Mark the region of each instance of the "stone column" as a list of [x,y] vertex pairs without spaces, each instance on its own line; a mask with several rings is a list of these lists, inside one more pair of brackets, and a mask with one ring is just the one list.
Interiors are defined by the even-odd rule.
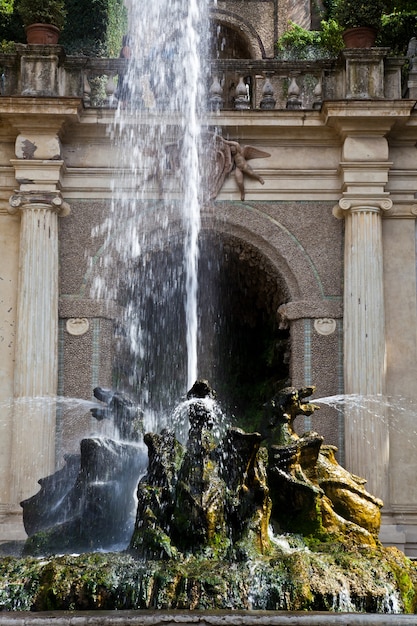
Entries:
[[385,374],[386,370],[382,230],[382,211],[392,208],[392,202],[384,190],[390,166],[388,159],[388,145],[385,137],[375,131],[368,134],[348,135],[344,141],[341,166],[343,175],[343,197],[336,208],[336,215],[345,218],[344,289],[344,378],[345,392],[349,397],[345,409],[345,443],[346,465],[349,470],[367,480],[369,491],[382,498],[389,496],[389,428],[386,422],[385,391]]
[[391,208],[393,202],[388,199],[376,200],[371,204],[370,200],[355,200],[343,199],[338,203],[345,215],[345,276],[344,304],[345,352],[350,355],[345,364],[345,381],[346,391],[363,395],[384,393],[385,379],[385,337],[382,252],[382,235],[381,212]]
[[14,461],[11,489],[11,502],[17,503],[38,491],[37,481],[55,470],[55,399],[57,388],[57,334],[58,312],[58,216],[67,214],[69,209],[58,191],[29,191],[17,193],[10,198],[11,212],[21,211],[21,219],[17,325],[15,360],[14,391],[15,401],[12,440],[12,457]]
[[392,207],[391,199],[343,199],[338,204],[345,217],[344,340],[344,368],[345,394],[355,396],[348,399],[345,410],[345,426],[346,466],[354,473],[367,479],[369,491],[382,498],[387,493],[389,452],[389,430],[385,418],[385,335],[381,212]]
[[[345,409],[345,440],[346,466],[352,472],[367,479],[369,491],[389,502],[389,428],[384,396],[386,371],[383,272],[382,213],[393,205],[385,189],[391,165],[387,136],[394,124],[400,123],[410,115],[410,106],[403,100],[383,100],[384,88],[383,81],[384,73],[379,54],[373,55],[375,63],[365,77],[360,72],[365,70],[359,55],[345,51],[350,64],[346,71],[346,90],[351,100],[324,103],[322,111],[328,126],[336,129],[342,141],[342,151],[340,164],[342,197],[334,211],[336,217],[345,217],[344,305],[344,390],[348,397]],[[353,70],[356,64],[363,69]]]
[[[345,216],[344,341],[344,370],[345,392],[348,396],[345,411],[345,441],[346,467],[354,473],[367,479],[369,491],[382,498],[388,495],[389,431],[386,421],[385,390],[385,373],[386,369],[382,237],[382,211],[392,208],[392,202],[383,191],[390,163],[384,162],[364,162],[357,163],[346,162],[342,165],[344,169],[345,191],[335,212],[338,217]],[[360,142],[357,138],[351,141],[357,149],[378,152],[383,156],[387,153],[386,139],[373,137]],[[346,139],[345,153],[349,154],[352,147]],[[379,192],[372,197],[371,191]]]

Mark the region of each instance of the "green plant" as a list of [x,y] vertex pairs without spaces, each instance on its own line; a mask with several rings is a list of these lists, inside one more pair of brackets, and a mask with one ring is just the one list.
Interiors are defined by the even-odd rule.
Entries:
[[342,35],[343,29],[334,19],[330,19],[321,21],[321,43],[322,47],[328,50],[331,54],[337,55],[344,46]]
[[406,56],[409,43],[412,37],[416,36],[417,32],[417,10],[413,11],[396,11],[382,16],[382,27],[379,35],[378,44],[384,47],[390,47],[393,55],[400,56]]
[[25,27],[35,23],[42,23],[51,24],[61,29],[64,27],[66,19],[66,13],[65,0],[18,0],[16,7]]
[[121,48],[123,35],[127,33],[127,12],[122,0],[93,0],[89,2],[77,0],[66,0],[68,15],[65,29],[60,38],[60,42],[68,54],[87,56],[118,57]]
[[0,0],[0,15],[8,15],[12,13],[13,11],[13,0]]
[[342,29],[334,19],[330,19],[321,21],[321,30],[307,30],[296,24],[290,21],[289,28],[278,40],[276,46],[278,51],[278,55],[285,58],[302,59],[316,58],[332,56],[336,56],[343,47],[342,33]]
[[0,53],[14,53],[16,48],[15,44],[16,43],[12,41],[2,40],[0,42]]
[[337,0],[331,9],[330,17],[336,20],[340,26],[346,29],[365,26],[374,28],[379,30],[381,26],[381,20],[386,4],[385,0],[359,0]]

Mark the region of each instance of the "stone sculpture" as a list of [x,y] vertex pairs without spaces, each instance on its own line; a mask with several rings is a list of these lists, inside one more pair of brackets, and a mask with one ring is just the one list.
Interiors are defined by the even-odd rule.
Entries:
[[118,431],[120,439],[132,442],[141,440],[143,430],[143,414],[141,410],[127,395],[107,389],[96,387],[93,391],[94,396],[99,400],[105,404],[101,407],[96,407],[90,410],[93,416],[100,421],[104,419],[111,419]]
[[209,197],[214,200],[220,191],[228,175],[233,171],[240,193],[242,202],[245,198],[244,177],[248,176],[257,180],[263,185],[264,181],[262,177],[253,170],[248,161],[257,158],[266,158],[272,155],[269,153],[249,145],[242,146],[236,141],[227,140],[216,134],[212,134],[206,141],[209,147],[209,155],[211,151],[211,162],[208,169],[209,171],[207,176]]
[[92,414],[98,420],[108,419],[113,421],[118,439],[94,437],[83,439],[80,443],[80,454],[66,455],[64,466],[53,475],[39,480],[41,488],[37,494],[22,502],[24,527],[29,536],[25,549],[26,553],[39,552],[107,549],[111,546],[128,542],[132,534],[135,511],[134,491],[146,465],[146,459],[137,444],[142,435],[142,412],[126,394],[96,387],[93,393],[103,404],[90,410]]
[[[0,561],[0,609],[14,610],[123,609],[233,609],[395,612],[416,612],[417,574],[414,566],[395,548],[383,548],[378,540],[381,502],[365,491],[365,481],[349,473],[336,462],[335,447],[324,445],[322,437],[311,431],[298,436],[293,427],[297,415],[311,415],[318,407],[308,400],[315,387],[285,388],[264,406],[265,415],[260,431],[247,433],[235,427],[216,437],[215,393],[204,379],[194,384],[181,406],[189,422],[188,442],[180,443],[173,432],[148,433],[143,437],[148,450],[148,465],[139,467],[140,445],[95,439],[82,440],[80,461],[69,459],[72,488],[66,491],[65,471],[41,481],[41,492],[23,504],[28,533],[33,533],[25,545],[24,554],[47,557]],[[135,405],[121,393],[95,391],[107,403],[95,411],[99,417],[130,421],[137,413]],[[134,485],[137,489],[136,522],[132,511]],[[114,547],[117,529],[122,531],[122,543]],[[63,555],[79,550],[96,554]],[[116,547],[116,553],[101,552]]]
[[290,388],[284,389],[265,406],[265,428],[264,432],[268,439],[268,480],[273,504],[272,519],[281,531],[298,532],[308,535],[347,534],[356,541],[371,545],[375,545],[380,525],[380,512],[382,501],[369,494],[364,487],[366,481],[351,474],[337,463],[335,456],[336,447],[323,445],[323,439],[315,432],[304,433],[300,438],[293,429],[294,420],[299,415],[312,415],[318,406],[304,400],[314,392],[315,386],[300,389]]
[[[133,535],[132,503],[131,496],[144,463],[135,444],[140,434],[141,413],[134,403],[122,393],[96,388],[93,394],[106,404],[91,410],[96,419],[113,419],[122,438],[131,442],[117,442],[112,440],[86,439],[81,442],[81,454],[79,466],[71,460],[70,487],[55,489],[61,484],[62,472],[41,482],[42,490],[23,504],[25,523],[29,534],[34,535],[27,541],[26,552],[55,550],[58,543],[63,551],[73,545],[99,547],[113,540],[118,527],[131,528],[130,550],[140,558],[163,559],[179,559],[189,554],[210,554],[212,558],[244,559],[269,553],[271,546],[268,529],[271,524],[279,533],[294,532],[318,538],[348,536],[350,541],[372,546],[376,545],[382,503],[365,490],[363,481],[340,467],[336,460],[334,447],[323,445],[323,438],[314,432],[297,435],[293,424],[298,415],[312,415],[318,406],[307,400],[316,388],[285,388],[265,405],[261,432],[247,433],[238,428],[229,428],[221,440],[216,442],[213,433],[215,418],[213,403],[216,395],[206,380],[198,380],[188,392],[185,407],[189,424],[188,441],[182,445],[167,428],[160,433],[148,433],[143,437],[148,450],[148,467],[137,487],[137,509]],[[54,487],[55,494],[48,493],[48,487]],[[123,541],[130,540],[125,531]]]
[[137,555],[155,558],[171,558],[179,555],[210,550],[234,559],[245,558],[254,553],[265,554],[271,548],[267,529],[271,522],[278,532],[295,532],[320,538],[330,535],[342,537],[349,534],[349,540],[368,545],[376,545],[382,502],[364,490],[364,482],[340,467],[335,458],[335,447],[323,445],[323,438],[313,432],[298,436],[292,426],[297,415],[311,415],[319,406],[305,401],[314,391],[314,387],[284,389],[266,405],[262,433],[248,433],[236,428],[229,429],[224,439],[216,445],[212,437],[213,417],[203,399],[215,396],[206,381],[198,381],[188,393],[190,430],[186,447],[181,446],[172,433],[165,431],[159,435],[147,435],[145,439],[149,449],[149,468],[138,487],[138,512],[131,548]]

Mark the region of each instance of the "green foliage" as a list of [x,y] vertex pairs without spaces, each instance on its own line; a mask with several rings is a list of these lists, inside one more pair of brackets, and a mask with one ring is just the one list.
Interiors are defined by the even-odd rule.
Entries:
[[384,47],[389,47],[395,56],[404,56],[407,52],[408,44],[411,38],[417,35],[417,10],[412,11],[402,11],[382,15],[382,26],[378,40],[378,44]]
[[[66,23],[60,38],[60,42],[64,47],[67,54],[98,57],[118,57],[121,46],[122,38],[127,28],[127,12],[122,0],[92,0],[88,2],[84,0],[17,0],[13,8],[13,0],[0,0],[0,41],[11,42],[25,42],[25,34],[21,22],[28,23],[29,15],[33,15],[41,3],[43,14],[48,10],[44,8],[50,5],[63,7],[62,11],[56,17],[53,23],[59,21],[62,25],[62,17],[66,14]],[[25,18],[22,13],[18,11],[18,5],[22,5]],[[2,7],[12,8],[10,12],[2,11]]]
[[25,27],[26,26],[36,23],[42,23],[51,24],[61,29],[65,26],[66,15],[65,0],[18,0],[16,4],[16,9],[22,20]]
[[3,42],[25,42],[26,39],[24,30],[21,19],[17,12],[16,8],[15,6],[13,12],[9,14],[2,14],[0,17],[0,39]]
[[373,0],[370,2],[367,0],[336,0],[332,5],[330,11],[330,17],[334,19],[345,29],[364,26],[371,27],[377,29],[381,28],[381,19],[386,5],[385,0]]
[[333,19],[329,19],[321,21],[321,43],[324,48],[328,50],[333,54],[337,55],[344,46],[342,35],[343,30],[339,24]]
[[1,16],[10,14],[13,12],[14,4],[14,0],[0,0],[0,14]]
[[278,39],[277,44],[278,55],[298,59],[303,59],[336,56],[343,47],[342,30],[338,23],[333,19],[321,21],[321,30],[308,30],[303,28],[294,22],[290,22],[290,28]]
[[289,29],[278,39],[277,44],[278,50],[284,50],[290,48],[294,49],[296,51],[301,51],[305,46],[318,44],[320,41],[319,32],[307,30],[295,23],[290,21],[289,24]]
[[386,0],[386,5],[385,9],[387,13],[398,12],[411,12],[416,10],[416,5],[415,0]]
[[77,0],[66,0],[68,15],[67,25],[61,37],[60,41],[68,54],[91,56],[116,57],[119,55],[123,35],[126,31],[127,25],[127,14],[122,0],[93,0],[89,2]]
[[1,41],[0,42],[0,53],[11,53],[15,52],[15,42],[11,41],[3,40]]

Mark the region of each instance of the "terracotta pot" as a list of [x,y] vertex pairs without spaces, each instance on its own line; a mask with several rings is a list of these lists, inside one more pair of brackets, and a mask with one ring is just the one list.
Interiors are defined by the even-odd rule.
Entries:
[[49,24],[38,23],[27,26],[25,30],[28,44],[57,44],[59,39],[60,31],[56,26]]
[[345,30],[342,35],[346,48],[370,48],[374,46],[376,38],[377,33],[376,29],[369,27],[356,27]]

